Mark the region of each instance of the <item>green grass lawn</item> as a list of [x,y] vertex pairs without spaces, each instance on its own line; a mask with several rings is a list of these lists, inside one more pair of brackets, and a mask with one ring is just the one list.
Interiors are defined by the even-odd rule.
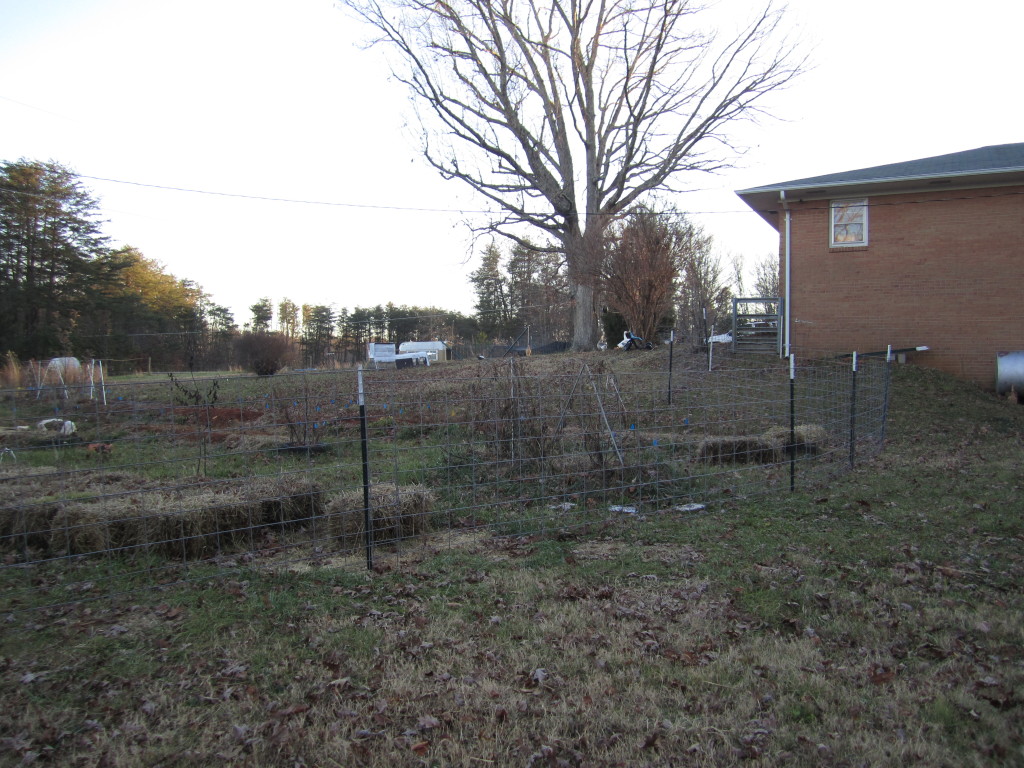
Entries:
[[[541,538],[469,532],[425,540],[369,572],[333,561],[285,562],[271,547],[233,569],[199,564],[188,582],[138,591],[148,578],[137,566],[120,578],[117,562],[53,564],[27,575],[0,570],[3,580],[32,578],[43,602],[72,584],[79,603],[6,615],[0,649],[0,763],[81,766],[722,766],[983,766],[1024,764],[1024,524],[1024,409],[933,372],[897,367],[885,451],[844,476],[813,489],[717,505],[700,515],[654,514]],[[124,580],[121,598],[89,576]],[[154,563],[149,583],[160,581],[160,564]]]

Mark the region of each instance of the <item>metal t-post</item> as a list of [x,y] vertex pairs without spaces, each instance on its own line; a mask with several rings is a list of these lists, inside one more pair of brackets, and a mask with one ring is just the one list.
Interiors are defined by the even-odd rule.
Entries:
[[668,383],[667,404],[672,405],[672,384],[673,362],[674,339],[675,335],[675,330],[673,329],[670,333],[669,348],[670,346],[668,372]]
[[789,377],[790,381],[790,442],[789,448],[790,458],[790,489],[792,493],[795,489],[796,440],[795,435],[795,355],[790,354],[790,373]]
[[849,455],[850,467],[855,466],[856,450],[856,409],[857,387],[857,352],[854,351],[852,357],[851,392],[850,421],[850,438]]
[[367,426],[362,365],[357,367],[358,393],[358,404],[359,410],[363,487],[365,548],[367,569],[373,569],[373,553],[372,548],[373,544],[372,516],[370,506],[370,481],[368,459],[368,445]]

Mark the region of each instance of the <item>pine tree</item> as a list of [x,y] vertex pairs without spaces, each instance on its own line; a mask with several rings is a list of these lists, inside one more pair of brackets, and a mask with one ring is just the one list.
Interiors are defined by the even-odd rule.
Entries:
[[11,350],[20,355],[40,357],[71,353],[72,337],[80,318],[90,305],[89,293],[98,274],[93,262],[106,252],[106,241],[100,231],[97,202],[69,169],[52,162],[22,161],[0,163],[0,348]]

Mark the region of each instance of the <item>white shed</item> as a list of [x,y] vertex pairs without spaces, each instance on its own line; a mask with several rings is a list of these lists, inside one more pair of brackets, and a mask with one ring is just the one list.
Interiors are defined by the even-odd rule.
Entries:
[[447,359],[447,352],[448,348],[445,342],[441,341],[410,341],[399,344],[399,353],[426,353],[431,361],[443,361]]

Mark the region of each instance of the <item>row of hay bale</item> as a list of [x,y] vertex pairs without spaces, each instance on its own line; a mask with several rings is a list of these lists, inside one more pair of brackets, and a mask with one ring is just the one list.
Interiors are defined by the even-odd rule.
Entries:
[[705,438],[698,446],[697,460],[709,463],[735,463],[768,464],[783,462],[788,456],[813,455],[826,451],[829,434],[819,424],[797,425],[794,430],[779,426],[773,427],[759,435],[733,436],[718,436]]
[[[23,475],[8,473],[0,476],[0,551],[19,551],[27,548],[47,552],[50,556],[145,552],[190,560],[259,546],[263,533],[275,530],[303,530],[322,546],[341,551],[359,550],[365,539],[363,490],[328,494],[311,475],[296,473],[168,488],[122,473],[82,473],[70,477],[37,472]],[[419,535],[428,530],[434,496],[424,487],[383,484],[371,487],[370,502],[375,543],[382,543]]]

